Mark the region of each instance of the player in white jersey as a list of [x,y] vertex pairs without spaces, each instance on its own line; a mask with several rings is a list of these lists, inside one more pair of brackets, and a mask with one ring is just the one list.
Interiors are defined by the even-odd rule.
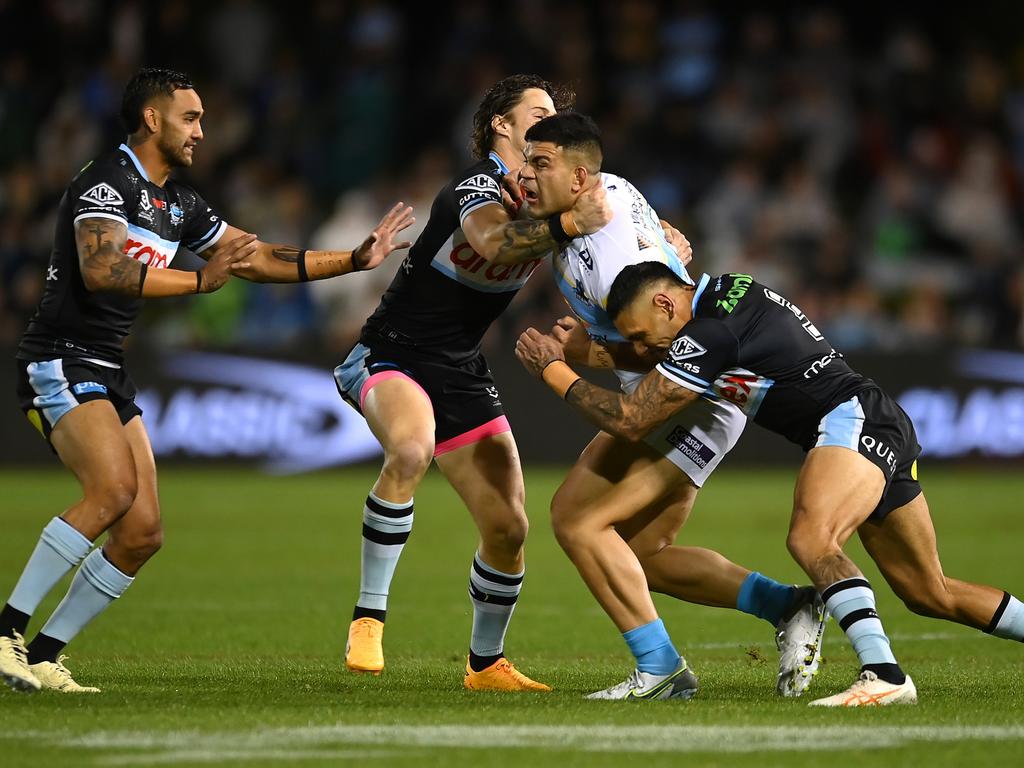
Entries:
[[[747,421],[741,410],[710,395],[669,420],[640,443],[631,443],[602,432],[588,445],[551,502],[552,522],[557,538],[634,653],[638,667],[626,682],[593,695],[597,698],[688,698],[696,691],[696,680],[672,644],[650,598],[649,589],[695,603],[733,608],[764,618],[775,626],[781,656],[777,690],[784,695],[801,695],[818,667],[821,636],[827,616],[814,589],[784,585],[738,565],[709,549],[672,545],[691,509],[698,490],[737,440]],[[570,360],[596,367],[614,368],[627,393],[657,361],[641,358],[619,334],[604,308],[612,283],[624,267],[644,261],[660,261],[691,284],[682,259],[666,241],[658,215],[631,182],[608,173],[600,174],[614,216],[601,230],[563,244],[552,260],[556,281],[582,325],[566,317],[553,329]],[[573,112],[542,119],[527,132],[527,163],[521,174],[526,211],[533,218],[548,218],[570,208],[575,198],[600,171],[602,156],[599,130],[590,118]],[[624,596],[610,585],[630,583],[630,593]]]

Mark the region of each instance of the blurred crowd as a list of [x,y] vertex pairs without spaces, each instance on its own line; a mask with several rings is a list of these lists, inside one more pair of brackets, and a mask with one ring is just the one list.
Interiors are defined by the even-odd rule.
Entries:
[[[508,73],[534,71],[577,91],[577,108],[594,116],[605,134],[605,169],[628,177],[694,243],[694,272],[746,271],[791,297],[841,350],[912,350],[956,344],[1014,347],[1024,342],[1024,43],[1000,47],[983,29],[960,35],[878,15],[869,23],[837,8],[792,5],[780,12],[741,11],[727,4],[649,0],[406,4],[370,0],[282,3],[254,0],[127,2],[48,0],[34,4],[0,0],[0,25],[9,32],[0,53],[0,344],[15,343],[41,292],[59,198],[70,179],[88,160],[123,140],[117,119],[122,87],[140,65],[168,66],[191,73],[206,109],[205,137],[185,178],[232,223],[272,242],[347,249],[359,244],[394,200],[415,205],[421,229],[434,195],[468,159],[469,120],[485,88]],[[219,293],[194,300],[150,302],[134,340],[233,348],[346,350],[400,262],[400,256],[376,272],[300,286],[266,286],[234,281]],[[487,346],[508,345],[527,323],[545,326],[565,311],[553,283],[541,269],[488,337]]]

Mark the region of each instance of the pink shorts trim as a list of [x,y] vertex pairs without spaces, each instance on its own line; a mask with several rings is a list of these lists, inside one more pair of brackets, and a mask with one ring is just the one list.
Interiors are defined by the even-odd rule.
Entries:
[[369,376],[363,384],[359,396],[360,409],[362,409],[366,398],[372,388],[381,382],[393,378],[400,377],[405,379],[417,387],[423,394],[429,402],[430,398],[422,387],[413,379],[403,372],[395,370],[387,370]]
[[436,445],[434,453],[435,457],[495,435],[512,431],[506,416],[502,415],[473,429],[449,439]]

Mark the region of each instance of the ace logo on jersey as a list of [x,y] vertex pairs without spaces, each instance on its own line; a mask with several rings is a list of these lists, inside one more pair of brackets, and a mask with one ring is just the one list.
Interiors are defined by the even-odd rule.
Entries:
[[681,362],[685,360],[695,358],[705,354],[707,350],[697,342],[687,335],[674,340],[669,350],[669,358],[675,362]]
[[456,187],[456,191],[477,192],[485,192],[500,193],[500,190],[495,179],[485,174],[478,174],[464,180]]
[[104,182],[94,186],[80,196],[80,200],[101,207],[112,207],[124,205],[124,201],[121,195],[112,187],[108,184]]

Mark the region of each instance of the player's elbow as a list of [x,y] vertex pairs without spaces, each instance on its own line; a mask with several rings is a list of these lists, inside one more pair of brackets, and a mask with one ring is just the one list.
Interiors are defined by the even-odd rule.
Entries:
[[83,283],[87,291],[91,293],[103,291],[106,287],[103,280],[94,270],[82,269],[81,272]]

